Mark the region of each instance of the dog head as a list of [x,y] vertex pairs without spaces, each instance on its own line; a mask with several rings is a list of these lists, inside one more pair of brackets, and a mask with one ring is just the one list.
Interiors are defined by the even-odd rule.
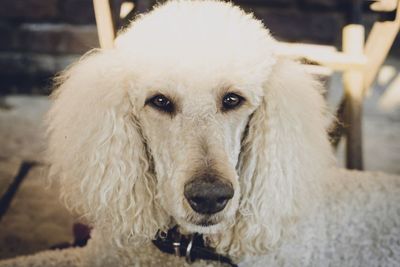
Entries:
[[274,52],[276,43],[261,23],[230,4],[211,1],[174,1],[158,8],[137,20],[119,36],[114,49],[95,52],[87,56],[63,75],[49,116],[49,152],[53,172],[61,177],[64,197],[69,205],[83,212],[100,227],[108,227],[119,240],[129,236],[136,240],[152,238],[158,229],[165,229],[177,222],[184,230],[212,235],[218,249],[232,252],[243,251],[260,253],[278,241],[283,228],[302,212],[303,208],[314,200],[319,190],[318,177],[330,162],[330,149],[325,132],[324,103],[318,91],[318,85],[298,64],[277,58]]

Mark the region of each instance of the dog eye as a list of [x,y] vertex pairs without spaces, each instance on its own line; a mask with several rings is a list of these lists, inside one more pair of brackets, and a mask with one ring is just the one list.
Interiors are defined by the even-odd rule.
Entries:
[[234,93],[228,93],[223,97],[222,104],[224,110],[230,110],[236,108],[241,105],[244,99],[244,98]]
[[153,107],[164,112],[171,113],[174,111],[174,106],[171,100],[169,99],[165,96],[161,94],[154,96],[148,100],[147,99],[146,104],[149,104]]

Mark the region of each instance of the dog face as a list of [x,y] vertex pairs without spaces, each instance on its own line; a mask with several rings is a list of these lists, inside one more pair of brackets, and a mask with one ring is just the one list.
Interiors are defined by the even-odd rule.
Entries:
[[[157,179],[157,196],[160,203],[166,211],[178,224],[191,231],[207,232],[219,229],[233,220],[239,205],[240,189],[237,169],[242,139],[251,114],[260,104],[264,95],[264,84],[275,61],[272,48],[275,43],[260,23],[236,8],[227,8],[225,3],[211,2],[196,2],[172,2],[145,16],[119,37],[117,41],[117,51],[124,55],[127,69],[131,69],[129,95],[135,109],[135,114],[154,167],[154,172]],[[192,5],[199,9],[188,17],[190,11],[180,12],[181,7],[192,9]]]
[[[165,209],[179,224],[198,231],[202,228],[213,227],[232,218],[235,214],[238,207],[240,192],[236,168],[241,148],[241,141],[251,114],[260,103],[262,92],[261,84],[257,85],[250,89],[239,82],[233,83],[231,77],[221,77],[216,80],[214,75],[207,79],[206,73],[201,81],[193,79],[191,74],[171,73],[169,77],[161,80],[177,82],[163,85],[152,84],[153,79],[149,79],[143,74],[136,82],[135,91],[140,93],[131,100],[136,101],[134,105],[140,108],[137,116],[145,140],[152,158],[158,183],[159,201]],[[162,69],[158,76],[168,74],[168,70]]]
[[85,57],[59,78],[59,87],[53,95],[54,102],[48,114],[48,124],[50,173],[60,180],[62,195],[68,206],[87,216],[95,225],[112,233],[113,240],[139,243],[152,239],[158,230],[167,230],[173,222],[188,231],[212,234],[217,249],[237,253],[264,253],[279,241],[287,225],[317,201],[324,173],[331,164],[331,149],[325,133],[327,123],[324,102],[319,92],[319,86],[300,64],[275,56],[275,42],[261,23],[231,4],[214,1],[171,1],[137,20],[118,37],[115,48],[95,52]]

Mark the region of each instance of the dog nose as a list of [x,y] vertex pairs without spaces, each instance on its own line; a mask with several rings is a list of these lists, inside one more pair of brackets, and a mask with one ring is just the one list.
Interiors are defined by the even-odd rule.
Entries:
[[199,213],[204,214],[213,214],[223,210],[227,203],[234,195],[234,191],[231,184],[218,180],[208,181],[200,179],[192,181],[185,185],[184,194],[189,203],[193,210]]

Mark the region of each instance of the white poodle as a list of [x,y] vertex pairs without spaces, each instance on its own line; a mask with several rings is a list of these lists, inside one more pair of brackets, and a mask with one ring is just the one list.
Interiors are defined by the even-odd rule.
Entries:
[[[318,83],[297,63],[280,58],[275,53],[276,43],[261,22],[228,3],[212,1],[171,1],[134,21],[118,38],[115,49],[95,51],[87,55],[62,76],[49,115],[49,159],[52,163],[51,174],[61,181],[63,198],[70,208],[82,213],[95,227],[87,247],[43,252],[35,255],[4,261],[1,266],[222,266],[224,261],[205,260],[200,256],[190,264],[184,258],[161,251],[155,243],[175,241],[181,244],[166,245],[165,249],[194,258],[190,246],[200,246],[189,242],[195,232],[204,244],[207,256],[219,254],[242,266],[400,266],[400,178],[383,174],[340,170],[336,166],[326,132],[330,120]],[[179,233],[183,235],[182,239],[170,237]]]

